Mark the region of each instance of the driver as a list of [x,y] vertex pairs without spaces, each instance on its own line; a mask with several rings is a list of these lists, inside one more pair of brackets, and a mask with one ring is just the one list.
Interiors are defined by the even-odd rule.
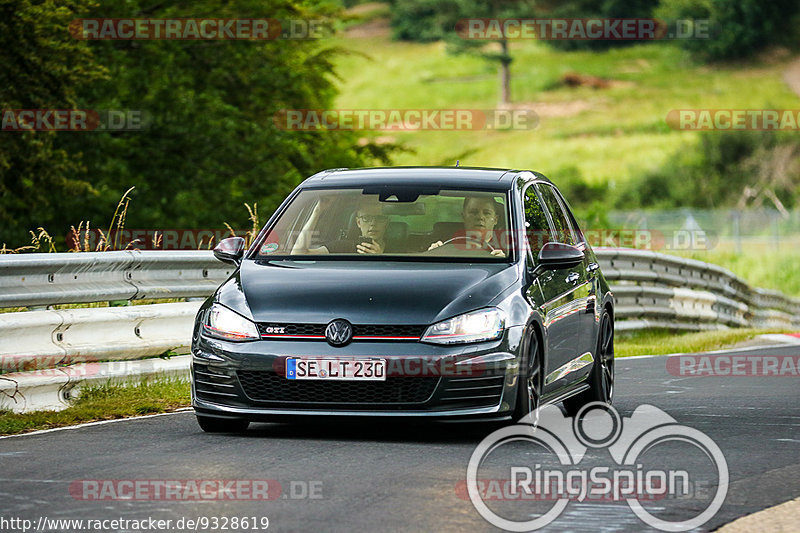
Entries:
[[395,251],[390,241],[387,246],[386,233],[389,220],[389,216],[382,214],[382,207],[377,201],[365,199],[361,201],[357,210],[355,220],[360,232],[360,237],[356,239],[341,239],[329,242],[317,247],[310,247],[310,237],[312,230],[317,224],[321,215],[331,205],[331,199],[323,196],[317,204],[302,230],[291,252],[292,255],[305,254],[313,255],[334,253],[335,254],[357,253],[364,254],[380,254]]
[[[489,249],[492,256],[505,257],[505,253],[501,248],[493,231],[498,221],[498,208],[500,204],[491,197],[483,196],[469,196],[465,198],[462,210],[462,215],[465,231],[463,238],[467,241],[471,240],[480,241],[485,247]],[[429,245],[428,250],[432,250],[445,244],[440,240]]]

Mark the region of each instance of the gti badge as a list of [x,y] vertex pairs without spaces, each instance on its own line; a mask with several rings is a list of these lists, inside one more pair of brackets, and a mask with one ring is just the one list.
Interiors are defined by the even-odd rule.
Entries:
[[341,319],[337,319],[330,322],[326,327],[325,334],[328,343],[334,346],[342,346],[350,342],[352,338],[352,326],[347,320]]

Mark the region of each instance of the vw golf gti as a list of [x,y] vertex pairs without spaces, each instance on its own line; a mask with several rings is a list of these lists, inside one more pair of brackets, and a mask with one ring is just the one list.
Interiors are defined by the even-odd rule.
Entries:
[[545,404],[561,402],[571,414],[590,401],[612,402],[614,378],[614,300],[594,255],[560,191],[543,175],[530,171],[476,168],[419,168],[329,169],[304,180],[282,203],[246,251],[244,238],[233,237],[220,242],[213,252],[218,259],[238,265],[234,272],[201,307],[196,318],[192,346],[192,401],[201,429],[211,432],[244,431],[250,422],[319,416],[447,418],[453,420],[516,420]]

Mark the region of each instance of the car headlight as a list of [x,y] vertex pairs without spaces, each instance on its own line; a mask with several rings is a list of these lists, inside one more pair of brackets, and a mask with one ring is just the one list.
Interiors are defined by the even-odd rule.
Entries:
[[237,341],[246,341],[259,339],[260,337],[257,327],[253,322],[225,307],[218,304],[213,304],[209,312],[207,321],[204,325],[205,331],[210,335],[221,339]]
[[488,308],[460,315],[430,326],[425,332],[420,341],[439,344],[452,344],[487,341],[499,338],[503,333],[505,322],[504,314],[499,309],[493,308]]

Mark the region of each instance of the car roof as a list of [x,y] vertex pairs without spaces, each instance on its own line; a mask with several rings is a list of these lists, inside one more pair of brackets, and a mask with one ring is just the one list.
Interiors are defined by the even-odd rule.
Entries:
[[433,186],[456,189],[461,188],[475,189],[502,190],[511,188],[520,174],[525,174],[528,179],[549,180],[539,173],[510,169],[471,167],[384,167],[349,169],[331,169],[320,172],[306,179],[301,186],[305,188],[355,187],[367,185],[418,186]]

